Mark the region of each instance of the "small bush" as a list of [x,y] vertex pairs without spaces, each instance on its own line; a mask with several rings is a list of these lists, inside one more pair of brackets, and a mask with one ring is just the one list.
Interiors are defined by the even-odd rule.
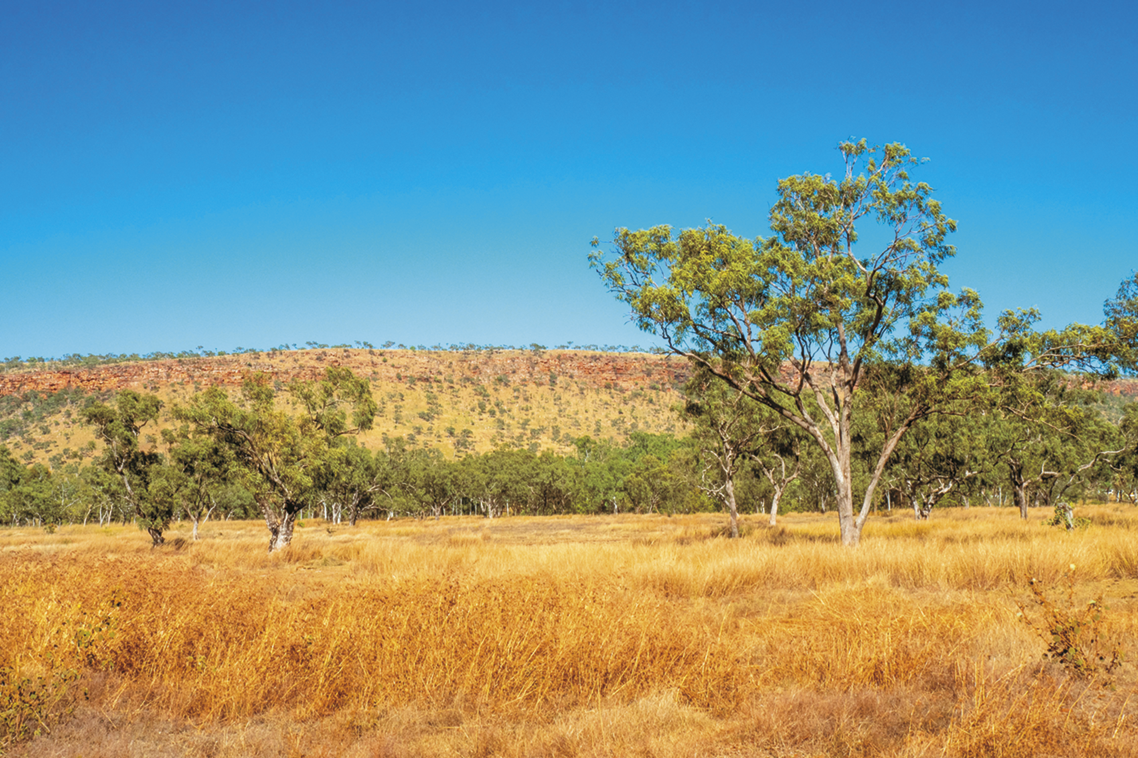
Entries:
[[[1082,677],[1112,673],[1122,662],[1121,645],[1103,641],[1105,618],[1101,594],[1084,608],[1077,607],[1074,601],[1075,567],[1072,563],[1066,574],[1067,594],[1066,608],[1061,607],[1046,595],[1035,577],[1030,580],[1029,585],[1034,600],[1043,613],[1042,628],[1035,628],[1049,645],[1044,657],[1061,663],[1069,672]],[[1021,617],[1028,619],[1026,609],[1021,605]]]
[[48,673],[37,676],[24,676],[11,667],[0,667],[0,754],[9,747],[51,731],[51,727],[70,714],[75,709],[71,694],[71,685],[79,676],[74,669],[59,669],[50,665]]

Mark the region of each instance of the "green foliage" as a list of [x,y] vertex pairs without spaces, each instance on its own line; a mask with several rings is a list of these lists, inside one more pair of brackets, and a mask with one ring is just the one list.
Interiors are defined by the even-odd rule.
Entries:
[[0,494],[4,501],[5,515],[13,521],[40,525],[50,532],[64,521],[63,509],[55,494],[55,483],[51,471],[41,464],[30,464],[18,473],[18,480],[5,492]]
[[16,395],[0,396],[0,441],[28,435],[52,416],[72,408],[80,408],[95,401],[94,397],[89,395],[79,388],[57,390],[54,394],[31,391]]
[[1062,527],[1069,531],[1090,527],[1091,523],[1089,519],[1075,516],[1069,503],[1063,502],[1055,504],[1052,517],[1046,523],[1046,525],[1056,527]]
[[[873,490],[897,440],[915,422],[934,413],[949,398],[972,392],[978,352],[988,344],[979,299],[973,291],[952,294],[937,266],[956,252],[945,240],[957,225],[943,213],[928,184],[912,182],[908,171],[920,162],[900,143],[871,147],[864,141],[840,144],[846,168],[842,178],[805,174],[778,181],[779,198],[769,213],[772,237],[751,242],[715,225],[673,233],[667,225],[639,231],[616,229],[613,254],[605,256],[596,240],[590,262],[617,297],[629,305],[640,329],[658,334],[668,347],[799,429],[825,454],[834,476],[843,542],[856,545],[872,500]],[[908,403],[893,434],[884,439],[865,489],[861,514],[854,518],[851,423],[867,367],[878,365],[910,366],[924,361],[930,369],[909,372]],[[876,224],[884,243],[869,252],[857,246],[859,223]]]
[[371,427],[376,409],[368,381],[346,369],[328,368],[322,381],[292,383],[288,391],[303,412],[295,416],[277,405],[277,394],[268,376],[259,373],[245,381],[240,402],[236,402],[219,388],[212,388],[194,397],[188,406],[174,408],[174,417],[191,425],[194,434],[210,438],[230,455],[241,470],[240,482],[253,496],[266,519],[271,534],[270,551],[288,547],[299,510],[314,505],[330,473],[329,452],[337,439]]
[[1026,519],[1027,489],[1032,487],[1049,504],[1056,503],[1068,493],[1080,494],[1090,480],[1105,477],[1115,458],[1125,452],[1127,444],[1120,436],[1120,428],[1104,419],[1093,407],[1094,393],[1079,386],[1069,377],[1053,371],[1010,374],[1000,371],[994,389],[994,406],[984,442],[992,459],[1003,463],[1022,513]]
[[1127,373],[1138,373],[1138,273],[1132,273],[1131,277],[1123,280],[1115,298],[1107,301],[1104,307],[1107,328],[1110,329],[1117,341],[1114,358],[1117,366]]
[[[594,238],[590,262],[616,297],[628,305],[639,328],[657,334],[667,346],[736,391],[798,428],[829,465],[843,543],[855,546],[893,453],[910,429],[935,415],[966,412],[967,404],[991,404],[992,385],[1013,384],[1016,376],[1046,368],[1066,367],[1109,373],[1118,361],[1120,334],[1131,334],[1138,301],[1138,283],[1125,285],[1108,309],[1109,325],[1071,325],[1061,330],[1035,331],[1039,315],[1034,309],[1004,312],[993,335],[985,326],[979,296],[968,288],[953,294],[938,267],[956,252],[946,240],[957,225],[943,213],[928,184],[911,180],[910,173],[920,162],[898,143],[872,147],[863,140],[839,145],[846,166],[842,176],[803,174],[778,181],[778,198],[768,214],[772,236],[749,241],[718,224],[675,232],[667,225],[636,231],[618,227],[608,254]],[[886,376],[893,408],[876,428],[860,435],[854,428],[860,410],[877,399],[869,387]],[[879,244],[861,242],[865,225],[876,227],[865,238]],[[855,489],[862,506],[855,512]]]
[[141,445],[141,432],[144,427],[157,420],[162,403],[156,396],[125,390],[117,394],[115,406],[97,402],[88,406],[80,413],[83,421],[94,427],[96,435],[104,444],[104,450],[98,464],[104,471],[118,479],[123,484],[123,495],[140,527],[149,533],[155,546],[165,542],[162,534],[174,516],[173,499],[164,496],[166,489],[161,487],[154,494],[149,489],[162,464],[162,458],[157,452],[144,450]]

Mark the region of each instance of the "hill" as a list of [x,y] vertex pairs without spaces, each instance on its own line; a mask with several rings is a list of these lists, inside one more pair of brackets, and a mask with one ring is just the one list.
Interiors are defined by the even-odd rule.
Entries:
[[[295,379],[318,379],[329,366],[345,367],[370,380],[379,411],[374,429],[360,438],[371,449],[383,447],[385,437],[403,436],[415,445],[439,448],[450,456],[502,446],[568,452],[574,439],[584,435],[624,442],[632,432],[667,433],[683,432],[683,424],[671,408],[680,400],[678,389],[690,374],[687,362],[674,356],[577,350],[413,350],[329,348],[124,361],[92,366],[44,362],[5,366],[0,372],[0,441],[22,460],[48,463],[55,467],[94,455],[92,431],[77,421],[77,411],[94,398],[107,399],[122,388],[155,393],[170,407],[213,385],[236,393],[247,375],[263,371],[282,386]],[[1114,419],[1123,405],[1138,398],[1138,380],[1125,379],[1100,384],[1102,412]],[[163,427],[172,423],[167,411],[160,420]]]
[[[212,385],[236,392],[249,374],[262,371],[282,385],[296,379],[317,379],[328,366],[346,367],[369,380],[379,408],[375,428],[360,440],[370,448],[382,447],[384,437],[403,436],[417,445],[436,447],[453,456],[466,451],[485,451],[501,445],[568,452],[574,438],[585,435],[622,442],[634,431],[657,433],[682,431],[682,425],[671,408],[679,399],[678,389],[689,375],[687,363],[677,357],[638,353],[608,353],[573,350],[497,350],[437,351],[333,348],[329,349],[253,352],[225,356],[143,360],[88,367],[45,364],[19,367],[0,373],[0,441],[25,461],[38,460],[56,466],[94,454],[92,432],[78,421],[77,411],[92,398],[108,398],[121,389],[156,393],[169,407]],[[168,413],[163,413],[162,426],[171,425]]]

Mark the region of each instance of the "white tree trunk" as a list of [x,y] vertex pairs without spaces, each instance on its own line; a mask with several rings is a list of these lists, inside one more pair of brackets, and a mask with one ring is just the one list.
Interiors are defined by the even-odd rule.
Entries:
[[291,543],[298,512],[285,512],[279,516],[266,514],[266,520],[270,533],[269,553],[272,553],[288,547]]

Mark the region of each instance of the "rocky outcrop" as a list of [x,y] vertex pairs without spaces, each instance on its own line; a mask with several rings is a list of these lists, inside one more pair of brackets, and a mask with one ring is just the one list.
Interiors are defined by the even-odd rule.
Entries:
[[572,379],[590,386],[635,389],[650,387],[676,388],[690,375],[687,361],[674,356],[573,351],[439,351],[323,349],[130,362],[83,368],[45,366],[34,370],[22,369],[0,373],[0,396],[24,394],[29,391],[52,393],[67,389],[98,393],[123,389],[154,390],[174,384],[202,388],[210,386],[240,386],[249,375],[262,372],[283,383],[298,379],[309,380],[320,378],[326,366],[345,366],[364,377],[387,382],[431,382],[447,379],[480,382],[496,381],[545,384]]

